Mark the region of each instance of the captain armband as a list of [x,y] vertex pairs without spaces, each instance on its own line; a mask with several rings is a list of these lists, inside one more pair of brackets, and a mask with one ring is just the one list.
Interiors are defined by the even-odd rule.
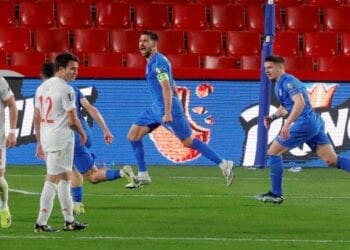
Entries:
[[168,80],[169,82],[169,75],[166,73],[165,72],[157,74],[157,78],[159,82],[161,82],[165,80]]

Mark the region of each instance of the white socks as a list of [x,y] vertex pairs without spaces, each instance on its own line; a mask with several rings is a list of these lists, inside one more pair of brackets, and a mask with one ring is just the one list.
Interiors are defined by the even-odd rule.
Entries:
[[61,206],[63,217],[64,215],[64,220],[70,222],[74,221],[73,212],[73,204],[70,191],[70,182],[71,181],[61,180],[58,185],[58,190],[57,188],[58,194],[58,198]]
[[0,179],[0,210],[4,209],[8,209],[8,184],[4,176],[1,176]]
[[45,181],[43,189],[41,194],[40,203],[40,209],[37,221],[37,224],[42,225],[47,225],[48,218],[49,218],[52,211],[54,199],[56,194],[57,186],[57,185],[51,182],[47,181]]

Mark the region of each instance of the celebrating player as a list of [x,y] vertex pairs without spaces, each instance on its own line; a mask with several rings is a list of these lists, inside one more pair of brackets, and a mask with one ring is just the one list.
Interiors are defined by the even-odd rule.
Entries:
[[37,142],[37,149],[36,153],[37,157],[46,161],[47,171],[46,180],[41,194],[39,214],[34,229],[35,232],[53,232],[58,231],[47,224],[49,218],[52,211],[54,199],[57,191],[64,219],[64,223],[63,230],[67,231],[80,230],[85,229],[88,225],[74,220],[72,199],[70,193],[70,175],[72,168],[74,144],[74,136],[73,129],[79,133],[80,141],[82,145],[86,143],[87,138],[76,113],[75,105],[74,90],[66,83],[75,79],[78,72],[78,59],[75,55],[68,53],[60,53],[55,60],[55,76],[43,82],[38,88],[35,95],[34,125]]
[[340,168],[350,173],[350,159],[341,156],[337,156],[325,132],[323,119],[312,109],[307,92],[302,83],[295,77],[289,74],[285,73],[284,66],[284,58],[274,55],[266,58],[264,65],[266,74],[271,81],[275,84],[274,91],[277,98],[281,104],[275,113],[271,116],[264,118],[264,126],[268,129],[272,121],[279,118],[288,116],[284,122],[279,135],[275,139],[269,147],[268,152],[268,162],[271,169],[271,190],[264,194],[256,196],[257,200],[265,202],[282,203],[284,199],[282,191],[282,184],[283,166],[282,155],[291,149],[306,143],[328,165],[335,168]]
[[[212,161],[220,167],[226,179],[228,187],[232,184],[234,176],[233,169],[234,165],[232,161],[223,160],[216,152],[203,142],[197,139],[192,137],[192,132],[188,122],[186,119],[182,105],[176,93],[176,87],[173,78],[171,66],[166,57],[157,51],[158,34],[150,31],[145,31],[141,33],[139,41],[139,48],[141,55],[147,59],[146,77],[152,100],[152,106],[148,108],[139,116],[131,127],[127,136],[132,146],[139,170],[138,174],[138,178],[141,184],[147,184],[152,181],[148,173],[144,157],[144,151],[142,139],[146,134],[151,132],[156,128],[161,125],[173,133],[180,139],[184,146],[192,148],[198,151],[204,156]],[[132,188],[134,187],[131,182],[125,187]]]
[[[17,116],[18,116],[15,99],[13,93],[10,88],[6,80],[2,77],[0,77],[0,141],[0,223],[2,228],[6,228],[10,227],[11,223],[11,217],[9,208],[8,203],[8,184],[5,178],[6,152],[6,147],[11,148],[16,144],[16,132]],[[5,109],[6,105],[9,109],[9,122],[10,128],[7,137],[5,137]]]

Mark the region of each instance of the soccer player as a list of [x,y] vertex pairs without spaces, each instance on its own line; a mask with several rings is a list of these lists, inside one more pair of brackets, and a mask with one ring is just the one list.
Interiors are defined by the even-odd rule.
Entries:
[[39,159],[45,159],[47,170],[46,180],[41,194],[39,214],[34,229],[35,232],[54,232],[58,231],[47,224],[49,218],[52,211],[55,196],[57,191],[59,201],[64,219],[64,223],[63,230],[68,231],[80,230],[85,229],[88,225],[74,220],[72,199],[70,193],[70,175],[72,168],[74,144],[74,135],[73,130],[76,130],[79,134],[81,144],[85,144],[87,139],[86,135],[76,114],[74,91],[67,83],[75,79],[78,73],[78,59],[75,55],[65,52],[58,55],[55,60],[55,76],[45,81],[37,88],[35,96],[34,123],[35,133],[37,141],[37,147],[36,154]]
[[270,179],[271,183],[271,190],[265,194],[257,195],[256,199],[263,202],[282,203],[284,199],[282,191],[282,186],[283,164],[282,155],[289,150],[306,143],[325,163],[331,167],[338,168],[350,172],[350,159],[341,156],[337,156],[330,141],[325,132],[323,119],[313,110],[308,97],[307,91],[300,80],[289,74],[285,73],[283,57],[273,55],[266,58],[264,64],[265,71],[269,79],[275,84],[274,88],[274,92],[277,98],[280,103],[279,107],[273,115],[264,118],[264,126],[268,128],[273,120],[284,117],[286,118],[279,134],[270,145],[267,153],[268,157],[268,163],[271,169]]
[[[17,116],[18,116],[15,99],[13,93],[10,88],[6,80],[2,77],[0,77],[0,223],[2,228],[6,228],[10,227],[12,221],[8,204],[8,184],[5,178],[6,152],[6,147],[11,148],[16,144],[16,132]],[[7,137],[5,137],[5,109],[6,105],[9,109],[9,122],[10,128]]]
[[[151,132],[156,128],[161,125],[176,135],[180,139],[184,146],[192,148],[198,151],[204,156],[220,167],[226,179],[228,187],[232,184],[234,176],[233,169],[234,165],[232,161],[227,161],[222,158],[209,146],[203,142],[197,139],[192,137],[192,132],[188,122],[186,119],[182,105],[176,93],[176,88],[173,76],[171,65],[166,57],[157,51],[158,36],[155,32],[149,31],[145,31],[141,33],[139,41],[139,48],[141,55],[147,59],[146,74],[147,81],[152,100],[152,105],[139,115],[129,131],[127,137],[132,146],[139,170],[138,177],[140,184],[147,184],[152,182],[146,166],[144,156],[144,151],[142,139],[146,134]],[[132,182],[125,187],[133,188]]]
[[[83,198],[83,176],[91,183],[96,184],[100,182],[115,180],[121,178],[127,178],[129,182],[138,187],[138,181],[130,166],[124,166],[120,171],[119,169],[99,168],[95,165],[95,157],[90,148],[92,144],[92,132],[88,124],[81,113],[83,107],[99,125],[103,132],[105,143],[110,145],[113,141],[114,137],[110,131],[103,117],[97,108],[90,104],[90,103],[84,96],[80,89],[72,85],[75,95],[75,102],[77,114],[84,130],[87,136],[87,141],[84,145],[80,145],[78,134],[75,134],[74,156],[73,160],[74,166],[71,178],[71,191],[74,203],[73,210],[74,214],[79,215],[86,213],[82,202]],[[52,76],[52,69],[54,65],[51,63],[45,63],[42,68],[41,75],[44,80]]]

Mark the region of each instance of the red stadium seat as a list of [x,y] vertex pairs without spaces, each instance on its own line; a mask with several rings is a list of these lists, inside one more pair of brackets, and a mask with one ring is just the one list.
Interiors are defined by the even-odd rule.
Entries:
[[313,59],[310,57],[293,56],[287,57],[289,56],[285,57],[284,56],[285,62],[285,67],[286,71],[314,71],[313,64]]
[[140,4],[134,6],[134,18],[135,28],[139,30],[145,30],[149,29],[156,30],[162,30],[167,29],[169,28],[168,11],[168,5],[162,4]]
[[311,32],[309,33],[304,33],[304,56],[316,56],[314,57],[323,56],[334,56],[338,55],[337,35],[336,33],[326,32]]
[[160,52],[166,54],[181,54],[186,53],[184,39],[184,32],[182,31],[158,31],[157,33],[159,38],[158,45],[157,47]]
[[[45,52],[47,61],[49,61],[54,62],[56,57],[59,54],[63,52],[61,51],[58,51],[54,52],[50,52],[46,53]],[[78,57],[79,61],[79,65],[81,66],[85,66],[85,63],[83,54],[79,53],[73,53]]]
[[144,69],[146,66],[147,62],[146,60],[141,54],[137,53],[129,53],[125,54],[125,59],[126,67],[129,68],[140,68]]
[[113,51],[117,53],[138,53],[139,51],[139,47],[138,45],[140,36],[140,32],[136,31],[113,30],[112,30],[110,32],[110,37],[111,41],[110,44]]
[[7,57],[5,52],[0,52],[0,65],[7,65]]
[[293,56],[300,55],[299,44],[299,38],[298,33],[294,32],[277,32],[274,41],[273,46],[273,50],[274,54],[277,54],[283,56]]
[[346,32],[345,32],[341,34],[341,55],[343,56],[350,57],[350,33]]
[[76,28],[87,28],[92,27],[92,15],[90,3],[80,2],[59,2],[56,4],[57,12],[57,26],[62,27],[73,29]]
[[73,43],[73,50],[76,52],[108,52],[109,50],[109,34],[107,30],[95,29],[75,29],[73,32],[74,36]]
[[340,5],[342,4],[342,0],[307,0],[307,3],[310,4],[318,6],[324,6],[322,7],[329,6],[333,6]]
[[239,4],[246,5],[261,5],[265,3],[267,1],[265,0],[235,0],[234,2]]
[[173,26],[174,29],[183,30],[202,30],[207,29],[206,9],[204,5],[190,4],[175,4],[172,6]]
[[[264,10],[262,6],[258,5],[250,5],[248,6],[247,7],[247,27],[249,30],[263,32],[264,28]],[[279,7],[275,7],[275,21],[276,29],[278,30],[282,29],[282,18],[281,11]]]
[[340,31],[338,32],[350,31],[350,23],[348,17],[349,19],[350,10],[350,6],[343,6],[339,7],[329,7],[324,9],[324,22],[325,30],[332,31]]
[[257,55],[260,53],[261,49],[261,45],[260,34],[257,32],[244,32],[246,31],[239,32],[231,31],[226,33],[226,46],[227,54],[232,56],[251,55]]
[[234,57],[222,56],[204,56],[203,61],[203,68],[208,69],[237,69],[238,62],[239,60],[238,59]]
[[200,66],[200,58],[198,55],[192,54],[188,55],[172,54],[170,54],[166,55],[172,66],[173,69],[180,68],[199,68]]
[[349,71],[350,67],[350,57],[320,57],[317,59],[318,63],[318,70],[321,71]]
[[10,65],[17,66],[24,66],[35,65],[39,65],[41,66],[45,61],[45,53],[40,52],[26,51],[27,52],[19,51],[9,52],[8,56],[10,59]]
[[201,4],[227,4],[232,2],[229,0],[197,0],[194,2]]
[[88,67],[123,67],[123,58],[122,54],[114,53],[102,53],[90,52],[92,53],[87,53],[85,54],[85,58]]
[[33,2],[25,1],[19,3],[19,26],[27,27],[32,28],[46,28],[53,27],[55,26],[54,7],[53,3],[51,2]]
[[192,31],[188,32],[188,51],[190,54],[209,55],[218,55],[223,54],[222,36],[222,32],[208,31]]
[[260,70],[261,66],[261,57],[259,56],[247,56],[243,55],[245,56],[241,56],[240,61],[240,69],[245,70]]
[[279,6],[283,7],[292,6],[299,6],[305,4],[305,0],[275,0],[274,3]]
[[69,33],[67,29],[42,29],[34,31],[34,49],[39,52],[53,52],[66,51],[70,50],[69,35]]
[[0,51],[27,51],[31,50],[31,45],[30,34],[29,30],[21,28],[0,27]]
[[102,2],[98,2],[96,5],[96,27],[98,28],[117,29],[128,29],[131,27],[130,6],[129,4],[110,2],[112,1],[104,2],[106,1]]
[[15,26],[16,22],[15,11],[15,3],[11,1],[9,2],[0,2],[0,26]]
[[343,0],[344,2],[343,3],[345,4],[350,5],[350,0]]
[[321,28],[320,10],[318,6],[305,6],[301,7],[287,7],[286,10],[286,21],[285,19],[286,26],[286,30],[292,31],[305,32],[315,31],[319,31]]
[[210,24],[212,30],[225,31],[233,30],[234,31],[238,31],[246,29],[245,20],[244,7],[241,5],[232,5],[216,4],[210,6],[211,14],[211,20]]

